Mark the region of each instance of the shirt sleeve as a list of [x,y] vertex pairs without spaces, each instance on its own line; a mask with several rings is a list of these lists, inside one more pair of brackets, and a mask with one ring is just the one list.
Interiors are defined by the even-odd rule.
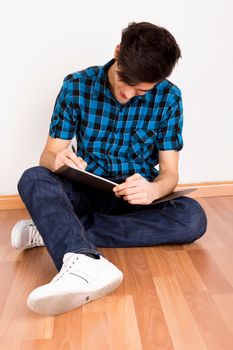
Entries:
[[68,84],[66,77],[63,81],[63,84],[57,97],[55,103],[51,119],[49,130],[49,135],[54,138],[58,138],[62,139],[69,140],[73,138],[76,132],[77,124],[77,113],[75,113],[75,109],[73,108],[72,97],[70,91],[69,93]]
[[182,128],[183,130],[183,110],[182,99],[181,95],[177,95],[173,104],[168,107],[167,118],[161,123],[158,132],[157,143],[156,147],[160,150],[173,150],[180,151],[183,147]]

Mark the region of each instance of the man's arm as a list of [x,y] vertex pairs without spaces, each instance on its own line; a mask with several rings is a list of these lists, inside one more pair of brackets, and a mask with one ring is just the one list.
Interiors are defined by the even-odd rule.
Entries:
[[159,174],[155,179],[153,182],[154,194],[155,199],[157,199],[167,195],[173,191],[178,183],[179,176],[178,169],[179,156],[179,152],[172,150],[168,150],[170,151],[159,151]]
[[39,163],[40,166],[43,166],[52,171],[54,171],[64,165],[67,165],[74,168],[79,168],[85,170],[87,164],[82,158],[77,156],[73,151],[67,148],[71,144],[71,140],[65,140],[57,138],[53,138],[50,136],[48,136],[46,145],[41,155]]

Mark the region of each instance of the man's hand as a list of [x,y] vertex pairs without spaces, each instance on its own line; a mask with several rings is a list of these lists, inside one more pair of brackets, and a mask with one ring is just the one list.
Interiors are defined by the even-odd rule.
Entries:
[[76,157],[78,156],[71,150],[69,149],[65,149],[56,154],[56,155],[54,163],[54,171],[55,171],[59,168],[64,165],[67,165],[75,169],[79,169],[83,170],[87,167],[87,163],[80,157]]
[[154,193],[156,192],[156,188],[155,183],[152,183],[147,180],[142,176],[137,173],[127,178],[125,182],[114,187],[113,190],[115,193],[116,197],[123,196],[123,200],[127,200],[130,204],[150,204],[156,199],[157,199],[158,194]]

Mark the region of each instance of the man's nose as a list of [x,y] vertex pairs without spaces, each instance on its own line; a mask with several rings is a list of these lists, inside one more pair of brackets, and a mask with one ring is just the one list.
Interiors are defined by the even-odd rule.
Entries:
[[133,88],[129,88],[125,89],[124,95],[125,94],[127,98],[128,99],[129,99],[135,96],[136,94],[136,90]]

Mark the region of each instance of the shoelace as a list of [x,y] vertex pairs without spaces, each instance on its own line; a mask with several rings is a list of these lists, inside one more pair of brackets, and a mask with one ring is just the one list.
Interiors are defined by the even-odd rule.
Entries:
[[63,265],[60,271],[55,277],[53,280],[53,281],[57,281],[65,275],[73,265],[73,263],[74,265],[77,259],[78,261],[78,257],[74,257],[76,258],[67,259],[69,260],[67,262],[63,262]]
[[35,225],[31,224],[30,223],[29,230],[29,244],[28,244],[31,248],[31,246],[35,246],[44,245],[44,243],[42,237],[41,238],[40,234]]
[[[63,264],[62,268],[58,274],[54,277],[53,282],[56,282],[62,278],[67,273],[74,275],[80,278],[86,282],[87,283],[89,283],[88,279],[84,277],[82,271],[77,270],[77,268],[74,272],[71,268],[74,265],[79,258],[77,257],[72,257],[65,262],[63,262]],[[70,273],[70,268],[71,270],[71,272]]]

